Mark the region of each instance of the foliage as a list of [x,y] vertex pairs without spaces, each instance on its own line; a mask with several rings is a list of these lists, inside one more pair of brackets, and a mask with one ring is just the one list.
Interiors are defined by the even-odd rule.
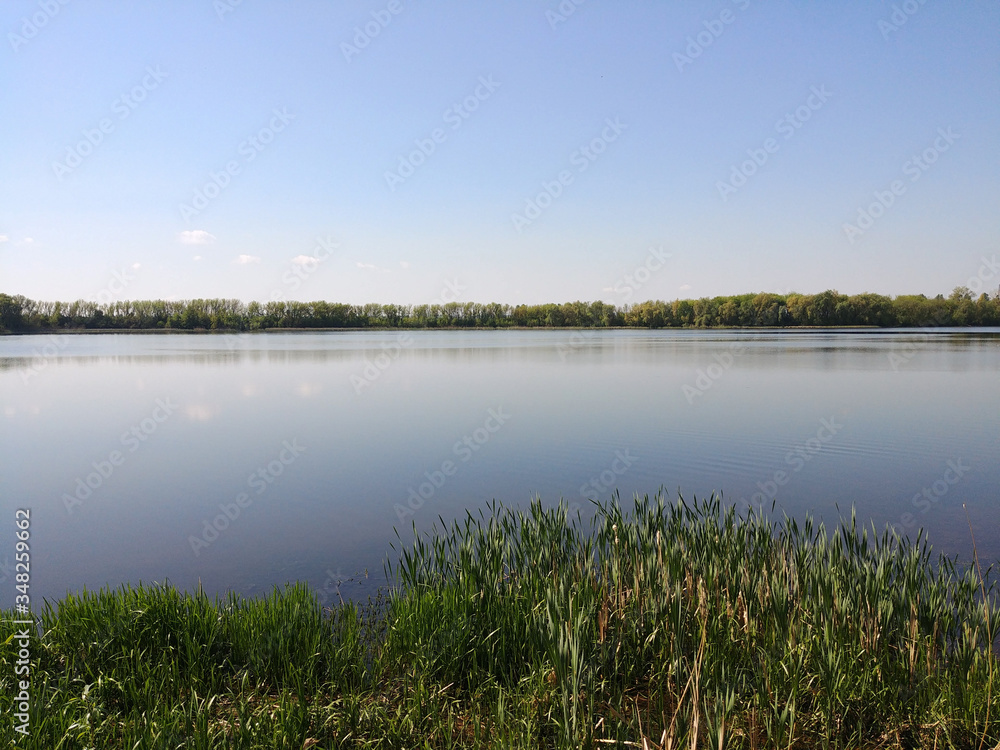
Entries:
[[844,326],[914,327],[941,326],[1000,326],[1000,296],[981,295],[976,299],[961,286],[947,298],[906,295],[893,298],[869,293],[848,296],[829,290],[815,295],[761,293],[668,302],[654,301],[618,306],[598,301],[514,306],[496,303],[451,302],[443,305],[343,304],[339,303],[282,301],[244,303],[234,299],[214,299],[95,302],[42,302],[0,293],[0,331],[99,330],[229,330],[242,331],[291,328],[391,328],[624,327],[652,328],[675,327]]
[[[388,569],[391,588],[363,607],[349,601],[323,612],[313,592],[298,584],[257,600],[217,599],[160,586],[80,593],[44,607],[31,638],[30,735],[16,742],[22,748],[574,748],[579,747],[844,748],[993,748],[1000,739],[1000,680],[993,648],[1000,626],[990,574],[933,554],[922,534],[914,540],[859,527],[853,515],[832,531],[807,519],[775,522],[753,508],[740,515],[717,499],[670,503],[661,495],[597,504],[590,524],[571,518],[565,504],[518,511],[497,504],[405,545]],[[15,658],[14,612],[4,612],[0,628],[0,738],[14,747]]]

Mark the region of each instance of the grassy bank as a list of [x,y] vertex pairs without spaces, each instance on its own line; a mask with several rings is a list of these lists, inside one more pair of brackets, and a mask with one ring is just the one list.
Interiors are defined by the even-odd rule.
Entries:
[[[516,512],[497,505],[432,536],[404,543],[388,568],[395,587],[380,600],[323,611],[313,593],[296,585],[259,600],[215,599],[165,588],[132,588],[68,598],[40,613],[41,635],[32,637],[30,736],[17,746],[42,748],[627,747],[945,747],[995,748],[1000,740],[1000,671],[990,647],[1000,629],[1000,613],[982,600],[991,587],[976,571],[933,556],[923,539],[901,541],[848,522],[835,530],[758,515],[737,516],[714,500],[685,505],[656,497],[599,506],[592,529],[568,518],[565,508]],[[0,706],[4,717],[0,739],[12,744],[15,644],[4,612]]]

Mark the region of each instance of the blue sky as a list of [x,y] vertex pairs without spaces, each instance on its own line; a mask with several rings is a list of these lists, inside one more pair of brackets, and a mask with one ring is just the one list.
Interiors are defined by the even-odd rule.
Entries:
[[603,299],[617,303],[758,291],[944,293],[968,281],[997,250],[1000,209],[1000,6],[993,2],[640,2],[517,0],[489,3],[212,0],[120,3],[76,0],[5,1],[0,8],[0,290],[47,300],[224,297],[362,302],[498,301],[512,303]]

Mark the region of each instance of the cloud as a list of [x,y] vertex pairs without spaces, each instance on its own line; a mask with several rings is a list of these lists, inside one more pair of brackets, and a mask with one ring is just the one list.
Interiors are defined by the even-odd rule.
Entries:
[[196,261],[200,261],[202,260],[202,256],[198,255],[194,256],[193,255],[193,260]]
[[23,243],[28,244],[34,243],[34,239],[30,237],[27,237],[23,239]]
[[261,257],[246,254],[242,254],[233,262],[239,264],[245,264],[258,263],[261,261]]
[[685,283],[679,287],[680,292],[681,291],[687,291],[693,288],[692,285]]
[[385,269],[372,264],[364,263],[358,261],[355,265],[359,268],[364,270],[368,270],[379,273],[384,273],[388,272],[388,269]]
[[133,263],[131,267],[133,270],[137,270],[141,268],[141,264],[137,262]]
[[298,255],[291,260],[292,264],[302,265],[313,264],[317,264],[320,262],[318,258],[312,256],[306,255]]
[[181,243],[186,244],[208,244],[215,241],[216,237],[210,233],[204,230],[187,230],[179,233],[178,238]]
[[190,420],[203,422],[211,419],[220,411],[219,407],[201,404],[192,404],[184,408],[184,413]]
[[400,261],[399,263],[402,268],[406,269],[410,267],[410,263],[407,261]]
[[6,235],[0,235],[0,242],[7,242],[9,239],[10,238]]

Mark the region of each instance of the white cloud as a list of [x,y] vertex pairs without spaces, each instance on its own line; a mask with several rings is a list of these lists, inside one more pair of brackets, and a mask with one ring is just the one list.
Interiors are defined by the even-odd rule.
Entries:
[[0,242],[7,242],[9,239],[10,238],[6,235],[0,235]]
[[364,263],[358,261],[355,265],[359,268],[364,270],[368,270],[379,273],[383,273],[388,272],[388,269],[385,269],[372,264]]
[[216,237],[210,233],[204,230],[188,230],[180,232],[178,237],[180,242],[184,244],[208,244],[215,241]]
[[137,270],[141,268],[141,264],[137,262],[135,263],[133,263],[131,267],[132,267],[133,270]]
[[410,263],[407,261],[400,261],[399,263],[402,268],[406,269],[410,267]]
[[319,259],[315,257],[307,255],[299,255],[290,260],[294,264],[301,265],[305,265],[313,263],[320,263]]
[[202,256],[198,255],[194,256],[193,255],[193,260],[196,261],[200,261],[202,260]]
[[220,411],[219,407],[201,404],[192,404],[184,408],[185,415],[191,420],[204,422],[211,419]]
[[691,289],[692,289],[692,285],[686,283],[682,285],[679,288],[680,291],[687,291]]
[[261,261],[261,257],[246,254],[242,254],[233,262],[239,264],[245,264],[258,263]]
[[26,244],[30,244],[34,242],[34,239],[30,237],[27,237],[22,241]]

